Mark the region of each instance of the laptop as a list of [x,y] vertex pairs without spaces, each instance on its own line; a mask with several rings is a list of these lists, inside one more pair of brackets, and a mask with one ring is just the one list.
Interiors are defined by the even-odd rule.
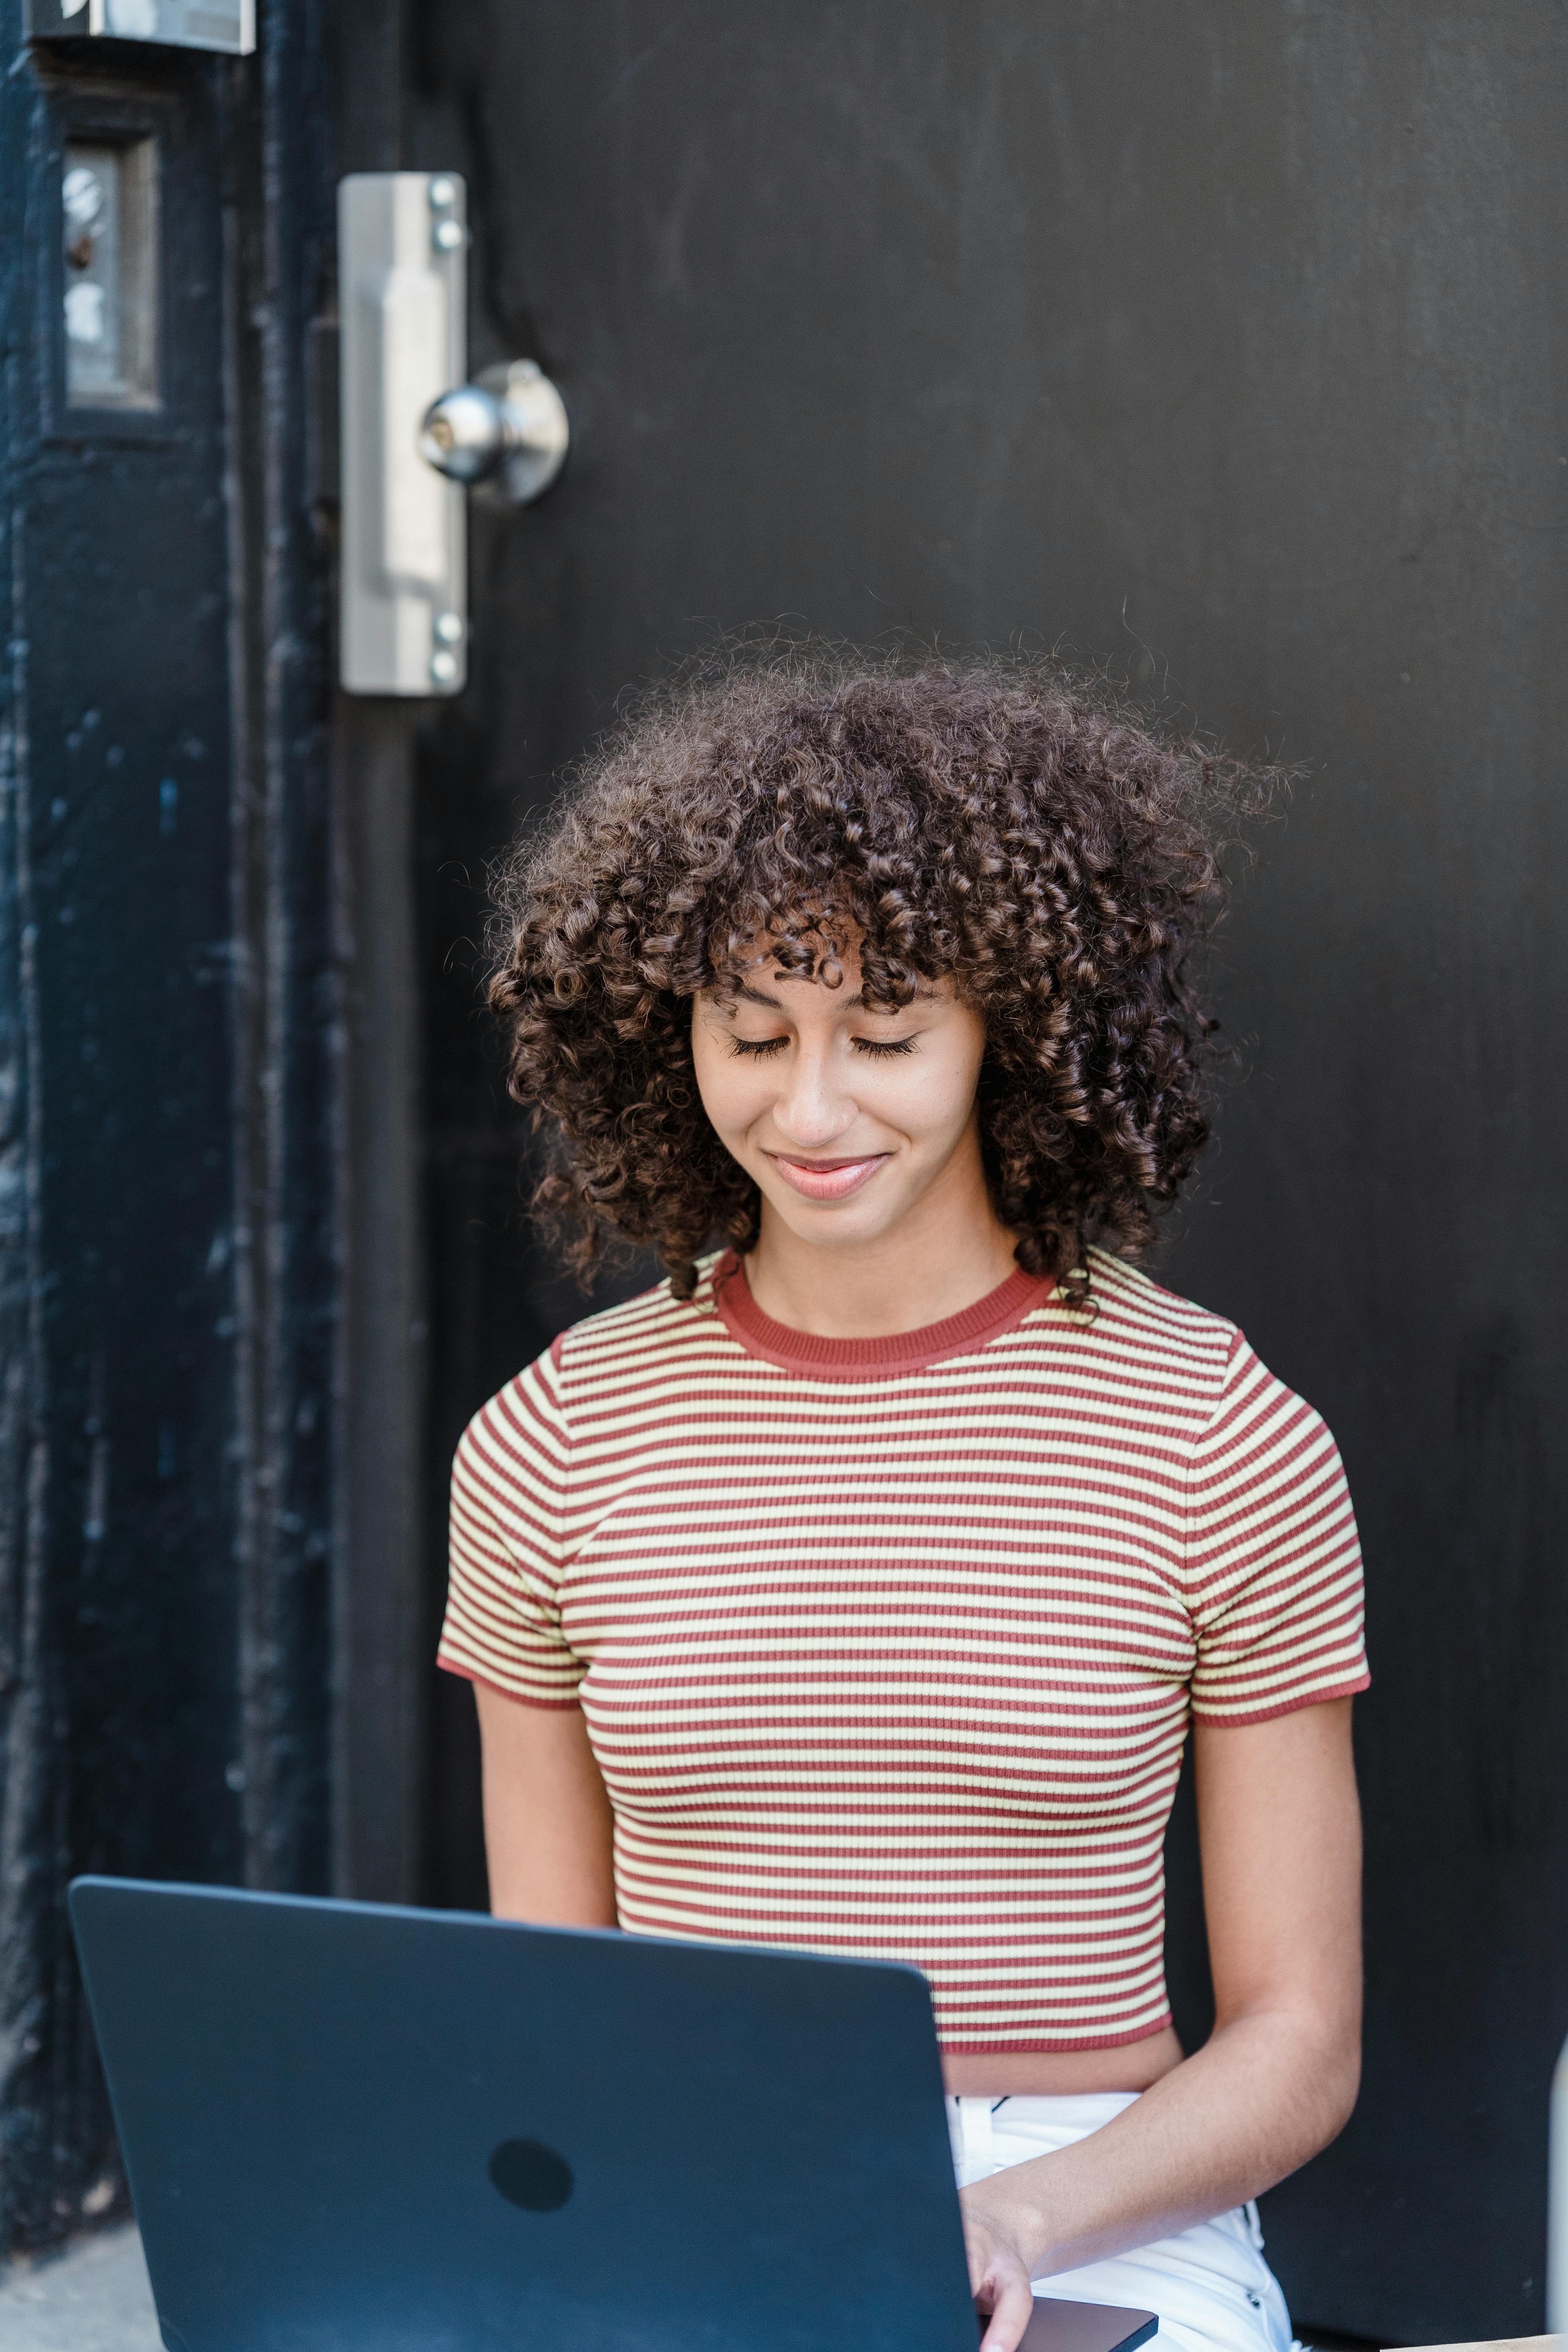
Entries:
[[[71,1885],[70,1908],[165,2347],[172,2352],[975,2352],[976,2340],[929,1990],[918,1971],[900,1966],[497,1922],[482,1916],[88,1876]],[[1037,2300],[1027,2352],[1132,2352],[1156,2332],[1150,2313]]]

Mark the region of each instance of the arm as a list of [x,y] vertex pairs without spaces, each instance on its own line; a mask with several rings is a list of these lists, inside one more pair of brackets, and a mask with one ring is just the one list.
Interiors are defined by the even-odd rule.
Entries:
[[476,1681],[483,1762],[483,1813],[492,1914],[538,1924],[577,1927],[616,1926],[612,1853],[613,1811],[589,1743],[580,1706],[531,1706]]
[[1212,2038],[1104,2128],[1072,2147],[1007,2169],[963,2191],[972,2277],[979,2302],[994,2313],[981,2352],[1013,2352],[1031,2312],[1030,2277],[1067,2270],[1160,2239],[1255,2196],[1294,2170],[1332,2139],[1349,2117],[1359,2084],[1361,2006],[1360,1824],[1350,1738],[1350,1699],[1317,1703],[1263,1724],[1228,1728],[1194,1721],[1194,1759],[1205,1898],[1217,2018]]

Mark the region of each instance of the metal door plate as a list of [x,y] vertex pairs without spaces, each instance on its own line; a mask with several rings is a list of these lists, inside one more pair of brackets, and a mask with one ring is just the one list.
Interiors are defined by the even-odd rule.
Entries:
[[467,626],[466,523],[463,490],[427,467],[416,447],[424,413],[466,369],[466,190],[455,173],[395,173],[350,175],[339,184],[342,446],[341,674],[344,688],[360,694],[451,696],[465,685]]

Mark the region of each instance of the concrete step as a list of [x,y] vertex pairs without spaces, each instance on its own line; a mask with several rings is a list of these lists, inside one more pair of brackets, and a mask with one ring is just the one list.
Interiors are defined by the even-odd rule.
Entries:
[[132,2224],[104,2231],[58,2254],[0,2267],[0,2343],[6,2352],[161,2352],[161,2341],[139,2235]]

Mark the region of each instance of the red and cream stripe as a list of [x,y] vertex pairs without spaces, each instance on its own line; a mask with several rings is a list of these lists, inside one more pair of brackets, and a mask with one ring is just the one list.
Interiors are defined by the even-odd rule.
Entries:
[[619,1916],[630,1930],[910,1960],[931,1979],[943,2043],[956,2051],[1073,2049],[1135,2040],[1164,2023],[1163,1843],[1190,1711],[1237,1725],[1364,1687],[1360,1559],[1336,1449],[1319,1417],[1265,1370],[1235,1328],[1097,1253],[1090,1319],[1021,1273],[951,1322],[875,1343],[816,1340],[769,1321],[727,1262],[710,1269],[690,1305],[660,1288],[578,1325],[475,1417],[456,1462],[444,1664],[535,1706],[581,1704],[615,1810]]

